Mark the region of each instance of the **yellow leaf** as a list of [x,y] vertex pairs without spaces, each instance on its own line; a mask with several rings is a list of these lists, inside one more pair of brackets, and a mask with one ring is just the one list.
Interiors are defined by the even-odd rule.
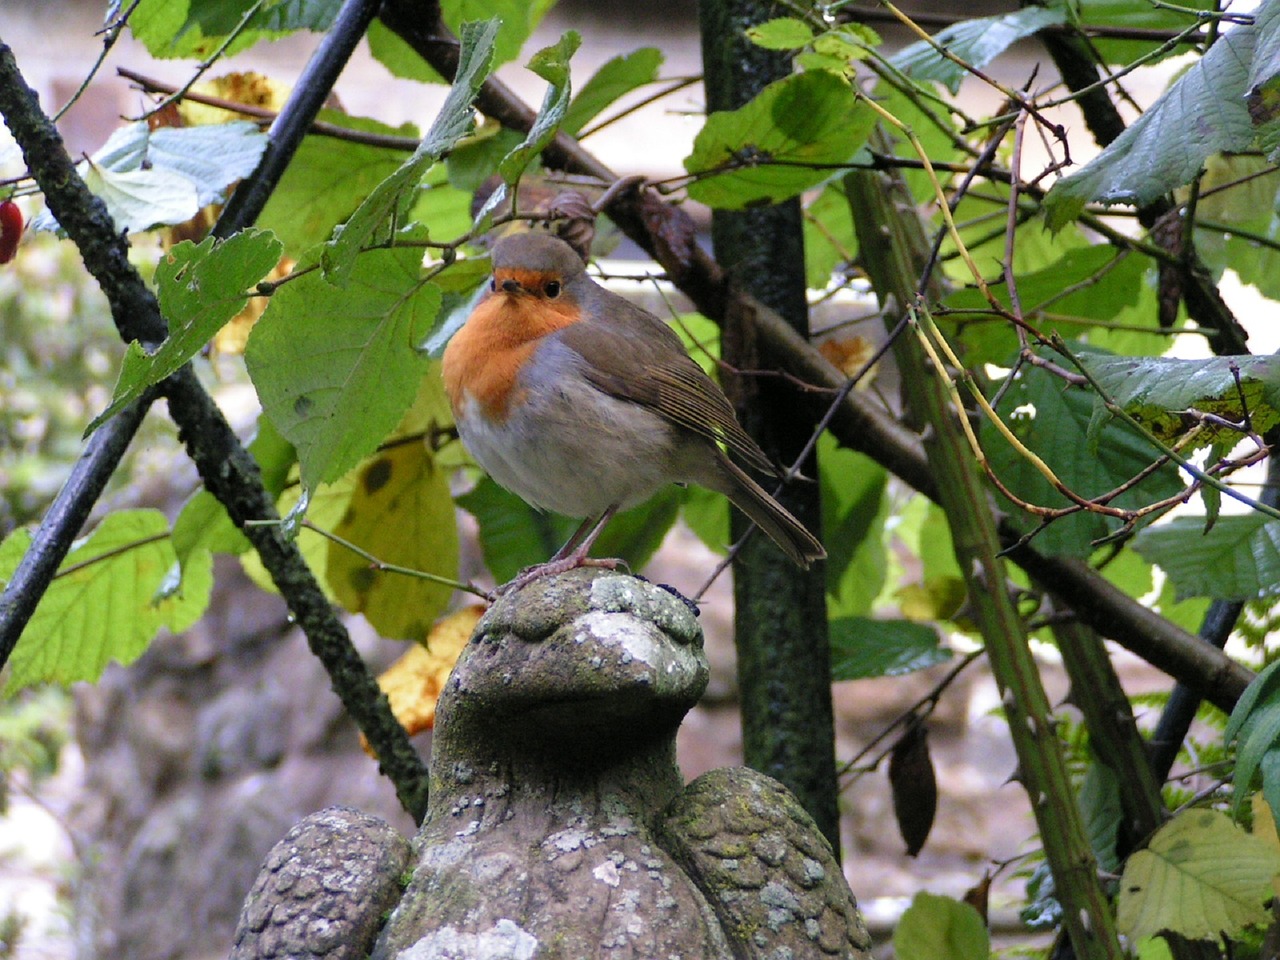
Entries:
[[1239,829],[1224,813],[1199,808],[1179,814],[1157,831],[1147,848],[1131,855],[1121,879],[1117,917],[1118,931],[1134,940],[1170,931],[1192,940],[1216,940],[1220,937],[1238,938],[1246,928],[1267,923],[1270,915],[1263,905],[1272,896],[1272,881],[1280,869],[1280,854],[1264,841]]
[[1277,831],[1277,826],[1270,807],[1263,794],[1259,792],[1254,794],[1251,799],[1253,827],[1252,834],[1262,840],[1273,850],[1280,854],[1280,835]]
[[[193,86],[193,92],[235,103],[279,112],[292,89],[267,76],[253,72],[233,72]],[[218,124],[236,118],[261,119],[247,114],[232,113],[220,108],[185,100],[178,107],[185,125]]]
[[[455,510],[446,473],[421,439],[387,447],[363,462],[356,472],[355,487],[345,514],[332,533],[354,544],[383,563],[452,579],[457,577],[458,539]],[[424,636],[432,622],[445,610],[453,588],[404,573],[376,569],[369,561],[336,542],[329,545],[326,578],[337,599],[350,611],[363,613],[380,635],[412,640]]]
[[470,463],[462,444],[458,441],[452,413],[440,373],[440,361],[431,362],[421,382],[414,402],[388,440],[388,444],[400,439],[421,436],[429,449],[435,454],[438,465],[447,470]]
[[895,596],[904,617],[916,622],[927,622],[952,618],[962,606],[968,593],[963,582],[959,577],[935,577],[927,579],[923,584],[909,584],[896,591]]
[[[478,604],[463,608],[442,619],[432,628],[425,647],[415,644],[385,672],[378,679],[379,685],[388,698],[393,714],[410,735],[433,727],[436,702],[452,668],[486,607]],[[368,744],[362,736],[362,744],[366,752],[371,752]]]

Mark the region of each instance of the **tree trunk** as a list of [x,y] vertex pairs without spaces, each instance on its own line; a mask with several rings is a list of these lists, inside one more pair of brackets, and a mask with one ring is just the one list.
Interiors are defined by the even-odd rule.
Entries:
[[[742,702],[744,749],[747,764],[786,783],[839,852],[829,646],[825,602],[825,564],[817,563],[807,574],[799,570],[763,536],[751,537],[734,564],[738,674]],[[715,257],[731,271],[733,284],[783,316],[802,336],[808,333],[802,225],[798,200],[745,211],[714,211],[712,233]],[[774,5],[760,0],[701,0],[700,12],[707,111],[738,109],[769,83],[790,73],[790,57],[752,45],[744,29],[769,18]],[[745,375],[725,384],[746,428],[777,463],[792,463],[808,439],[810,427],[791,388],[776,381]],[[760,353],[749,323],[727,315],[723,330],[723,357],[729,367],[747,372],[775,365]],[[792,483],[779,500],[811,529],[818,529],[820,505],[817,483]],[[735,540],[747,530],[748,521],[735,510],[732,528]],[[811,456],[802,467],[805,476],[817,477],[817,461]]]

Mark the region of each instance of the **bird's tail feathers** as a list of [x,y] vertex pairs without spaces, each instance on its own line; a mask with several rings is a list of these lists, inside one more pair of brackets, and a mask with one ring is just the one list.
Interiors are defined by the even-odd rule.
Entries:
[[796,564],[807,569],[813,561],[824,558],[827,554],[822,545],[801,522],[785,509],[749,476],[726,456],[718,457],[722,483],[714,487],[724,494],[758,526]]

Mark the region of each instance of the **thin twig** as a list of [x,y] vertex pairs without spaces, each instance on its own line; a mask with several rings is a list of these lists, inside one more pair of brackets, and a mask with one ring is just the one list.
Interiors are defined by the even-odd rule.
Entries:
[[157,113],[183,97],[192,86],[219,60],[230,46],[244,31],[250,22],[265,5],[266,0],[254,0],[253,4],[246,10],[237,24],[218,45],[212,53],[198,64],[194,73],[179,89],[153,106],[145,115],[134,119],[144,119]]
[[52,121],[56,124],[81,97],[105,62],[118,40],[129,18],[143,0],[132,0],[130,6],[102,30],[103,40],[102,50],[78,87],[52,117]]
[[[136,83],[144,91],[168,94],[172,100],[185,100],[272,123],[280,115],[277,111],[255,105],[241,103],[175,86],[149,77],[125,67],[117,67],[117,74]],[[315,119],[310,126],[308,132],[349,142],[391,149],[411,153],[418,147],[418,138],[355,130]]]

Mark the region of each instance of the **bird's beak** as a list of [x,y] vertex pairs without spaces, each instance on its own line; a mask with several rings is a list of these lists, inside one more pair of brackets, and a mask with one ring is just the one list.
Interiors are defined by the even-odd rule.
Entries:
[[509,293],[515,293],[519,291],[521,287],[518,281],[514,279],[506,279],[501,282],[500,286],[503,291]]

